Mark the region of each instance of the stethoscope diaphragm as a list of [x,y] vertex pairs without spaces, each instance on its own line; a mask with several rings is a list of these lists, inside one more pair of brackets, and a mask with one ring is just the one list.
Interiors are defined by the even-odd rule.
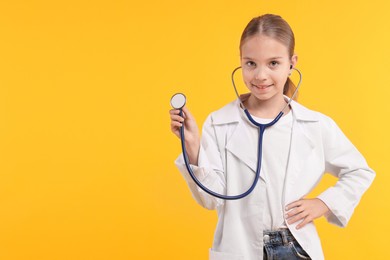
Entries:
[[174,109],[181,109],[185,106],[186,102],[186,96],[183,94],[181,93],[177,93],[173,95],[170,101],[171,105]]

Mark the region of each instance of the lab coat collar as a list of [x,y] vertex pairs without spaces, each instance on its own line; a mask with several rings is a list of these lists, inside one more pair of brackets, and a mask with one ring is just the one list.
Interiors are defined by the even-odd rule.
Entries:
[[[238,123],[237,126],[232,134],[226,144],[226,149],[236,156],[240,160],[244,162],[248,166],[255,172],[257,167],[257,142],[254,143],[246,125],[242,123],[244,119],[246,121],[251,125],[243,110],[240,106],[240,102],[238,99],[220,110],[215,112],[216,113],[212,120],[214,125],[220,125],[232,123]],[[291,148],[297,156],[293,155],[295,160],[288,166],[299,169],[302,165],[314,146],[311,135],[298,124],[293,123],[293,128],[297,129],[293,130]],[[315,122],[319,121],[319,117],[317,113],[308,109],[292,100],[291,104],[294,121],[298,122],[303,121]],[[263,174],[259,176],[265,181]]]
[[[241,106],[241,103],[239,99],[235,100],[219,110],[215,112],[216,117],[213,117],[213,124],[216,125],[227,124],[241,121],[240,120],[240,117],[244,116],[246,118],[244,111]],[[319,120],[317,112],[312,111],[297,102],[293,100],[290,104],[295,118],[298,121],[317,121]],[[249,97],[249,93],[240,96],[240,100],[245,100]],[[290,97],[284,96],[288,102],[289,98]]]

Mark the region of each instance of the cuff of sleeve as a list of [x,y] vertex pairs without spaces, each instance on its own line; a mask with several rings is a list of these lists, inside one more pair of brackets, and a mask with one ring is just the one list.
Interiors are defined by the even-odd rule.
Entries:
[[[180,172],[187,182],[192,183],[190,182],[194,182],[189,173],[186,167],[184,159],[183,154],[180,154],[178,158],[175,160],[175,164],[179,169]],[[203,181],[207,176],[206,172],[200,167],[195,165],[190,164],[190,166],[195,176],[199,181]]]
[[348,203],[343,199],[342,194],[340,194],[332,187],[326,190],[318,196],[316,197],[325,203],[330,210],[329,212],[324,215],[328,222],[337,226],[341,227],[345,227],[347,224],[349,219],[346,208],[348,208]]

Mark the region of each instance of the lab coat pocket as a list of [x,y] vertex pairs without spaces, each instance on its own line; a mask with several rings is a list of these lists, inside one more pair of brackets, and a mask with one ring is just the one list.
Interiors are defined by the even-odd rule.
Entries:
[[242,255],[229,253],[225,252],[221,252],[215,251],[211,248],[209,251],[209,259],[212,260],[244,260],[244,256]]

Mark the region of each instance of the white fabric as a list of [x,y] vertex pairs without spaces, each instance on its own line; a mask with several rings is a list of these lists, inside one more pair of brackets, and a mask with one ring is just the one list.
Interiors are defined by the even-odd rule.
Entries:
[[[263,229],[266,230],[278,230],[276,229],[287,227],[284,218],[285,211],[282,202],[282,198],[287,167],[287,163],[290,149],[290,145],[292,125],[293,120],[291,111],[281,118],[277,123],[270,127],[266,128],[263,138],[262,165],[260,173],[265,178],[260,180],[264,183],[266,188],[261,191],[261,196],[265,196],[265,204],[263,214]],[[268,123],[273,120],[265,119],[252,116],[257,122],[264,124]],[[259,135],[257,127],[253,127],[251,132],[254,141]]]
[[[375,177],[374,171],[369,168],[364,158],[340,130],[334,121],[322,114],[312,111],[293,101],[291,105],[293,114],[293,123],[291,141],[291,150],[288,161],[285,185],[281,204],[286,205],[306,195],[317,185],[324,173],[328,172],[339,178],[335,186],[326,189],[318,198],[324,201],[331,211],[326,217],[329,222],[341,226],[346,226],[361,197]],[[206,186],[219,193],[231,195],[242,189],[242,185],[252,181],[256,170],[257,154],[257,143],[249,133],[248,128],[250,123],[236,100],[210,115],[206,120],[203,127],[201,144],[198,161],[198,166],[193,166],[194,172]],[[218,221],[210,254],[210,260],[228,259],[263,260],[263,211],[265,203],[259,194],[265,186],[260,181],[251,194],[239,201],[225,201],[209,195],[197,187],[187,172],[181,154],[175,163],[186,180],[194,198],[202,206],[208,209],[217,209]],[[314,223],[310,223],[301,229],[296,230],[297,223],[288,227],[296,239],[313,260],[324,260],[321,244]]]

